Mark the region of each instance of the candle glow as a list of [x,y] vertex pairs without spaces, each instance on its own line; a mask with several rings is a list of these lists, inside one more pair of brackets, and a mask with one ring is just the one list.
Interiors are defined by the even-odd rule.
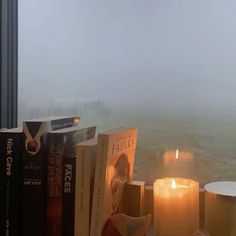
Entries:
[[176,154],[175,159],[178,159],[179,157],[179,151],[180,150],[176,149]]
[[176,183],[175,179],[172,179],[172,187],[171,185],[172,189],[176,189]]
[[194,176],[194,157],[192,153],[191,152],[183,151],[179,151],[179,149],[175,149],[177,150],[170,150],[165,152],[163,156],[163,168],[165,175],[170,176],[180,176],[188,178]]

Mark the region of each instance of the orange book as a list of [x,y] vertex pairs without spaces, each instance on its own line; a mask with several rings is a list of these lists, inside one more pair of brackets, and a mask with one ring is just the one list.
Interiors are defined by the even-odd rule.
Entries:
[[96,162],[94,192],[93,197],[92,212],[90,236],[105,236],[118,235],[117,220],[119,219],[123,222],[122,216],[117,214],[124,212],[125,202],[125,187],[128,181],[132,179],[135,154],[137,139],[137,129],[133,128],[120,128],[98,134],[98,140],[97,157]]

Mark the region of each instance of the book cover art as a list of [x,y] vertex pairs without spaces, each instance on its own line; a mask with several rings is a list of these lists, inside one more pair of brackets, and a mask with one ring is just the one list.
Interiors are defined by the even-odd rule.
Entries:
[[79,117],[77,116],[64,117],[58,116],[60,117],[50,117],[26,121],[23,122],[23,187],[22,206],[24,210],[22,215],[23,221],[23,236],[38,236],[45,235],[46,231],[46,198],[47,194],[46,189],[47,185],[47,136],[48,132],[70,126],[77,126],[79,122]]
[[1,189],[0,193],[1,197],[0,201],[1,206],[0,221],[0,235],[16,236],[20,235],[21,227],[20,217],[21,209],[20,207],[21,203],[22,163],[22,128],[16,128],[12,129],[7,129],[1,132],[0,133],[0,141],[1,145],[0,150],[0,157],[1,167],[0,165],[1,173],[0,171],[1,178],[0,183]]
[[95,167],[96,158],[97,140],[96,138],[80,143],[77,147],[77,156],[76,169],[77,167],[76,176],[76,181],[75,214],[75,235],[89,235],[91,219],[92,201],[94,183]]
[[55,131],[49,133],[49,138],[50,144],[49,148],[48,177],[47,212],[47,234],[51,236],[62,235],[74,235],[75,195],[75,186],[76,182],[75,178],[76,172],[76,148],[77,144],[85,140],[89,139],[94,138],[96,131],[96,126],[81,128],[76,127],[74,128],[68,128]]
[[137,129],[133,128],[129,129],[122,128],[102,133],[98,135],[98,141],[97,156],[95,174],[95,180],[93,200],[92,213],[90,236],[105,236],[116,235],[116,231],[112,222],[111,217],[117,214],[125,211],[125,197],[124,199],[125,187],[127,181],[131,180],[133,175],[133,169],[137,139]]

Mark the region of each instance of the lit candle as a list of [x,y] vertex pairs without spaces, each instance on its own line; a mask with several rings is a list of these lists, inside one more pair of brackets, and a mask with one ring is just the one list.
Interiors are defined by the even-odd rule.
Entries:
[[159,179],[154,182],[154,221],[155,235],[162,236],[189,236],[193,235],[198,230],[199,226],[199,183],[189,179],[177,178],[162,178],[164,179]]
[[190,178],[188,177],[193,176],[194,170],[194,157],[192,153],[190,152],[183,151],[179,151],[177,148],[174,152],[174,150],[166,151],[163,156],[163,162],[165,174],[169,176],[178,176]]

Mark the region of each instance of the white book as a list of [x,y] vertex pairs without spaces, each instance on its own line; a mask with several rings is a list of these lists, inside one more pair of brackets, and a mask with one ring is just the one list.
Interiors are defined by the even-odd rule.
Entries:
[[92,199],[94,183],[95,165],[96,157],[97,139],[96,138],[83,142],[77,145],[77,147],[76,178],[75,203],[75,236],[79,236],[80,235],[84,236],[88,236],[90,229],[91,215]]

